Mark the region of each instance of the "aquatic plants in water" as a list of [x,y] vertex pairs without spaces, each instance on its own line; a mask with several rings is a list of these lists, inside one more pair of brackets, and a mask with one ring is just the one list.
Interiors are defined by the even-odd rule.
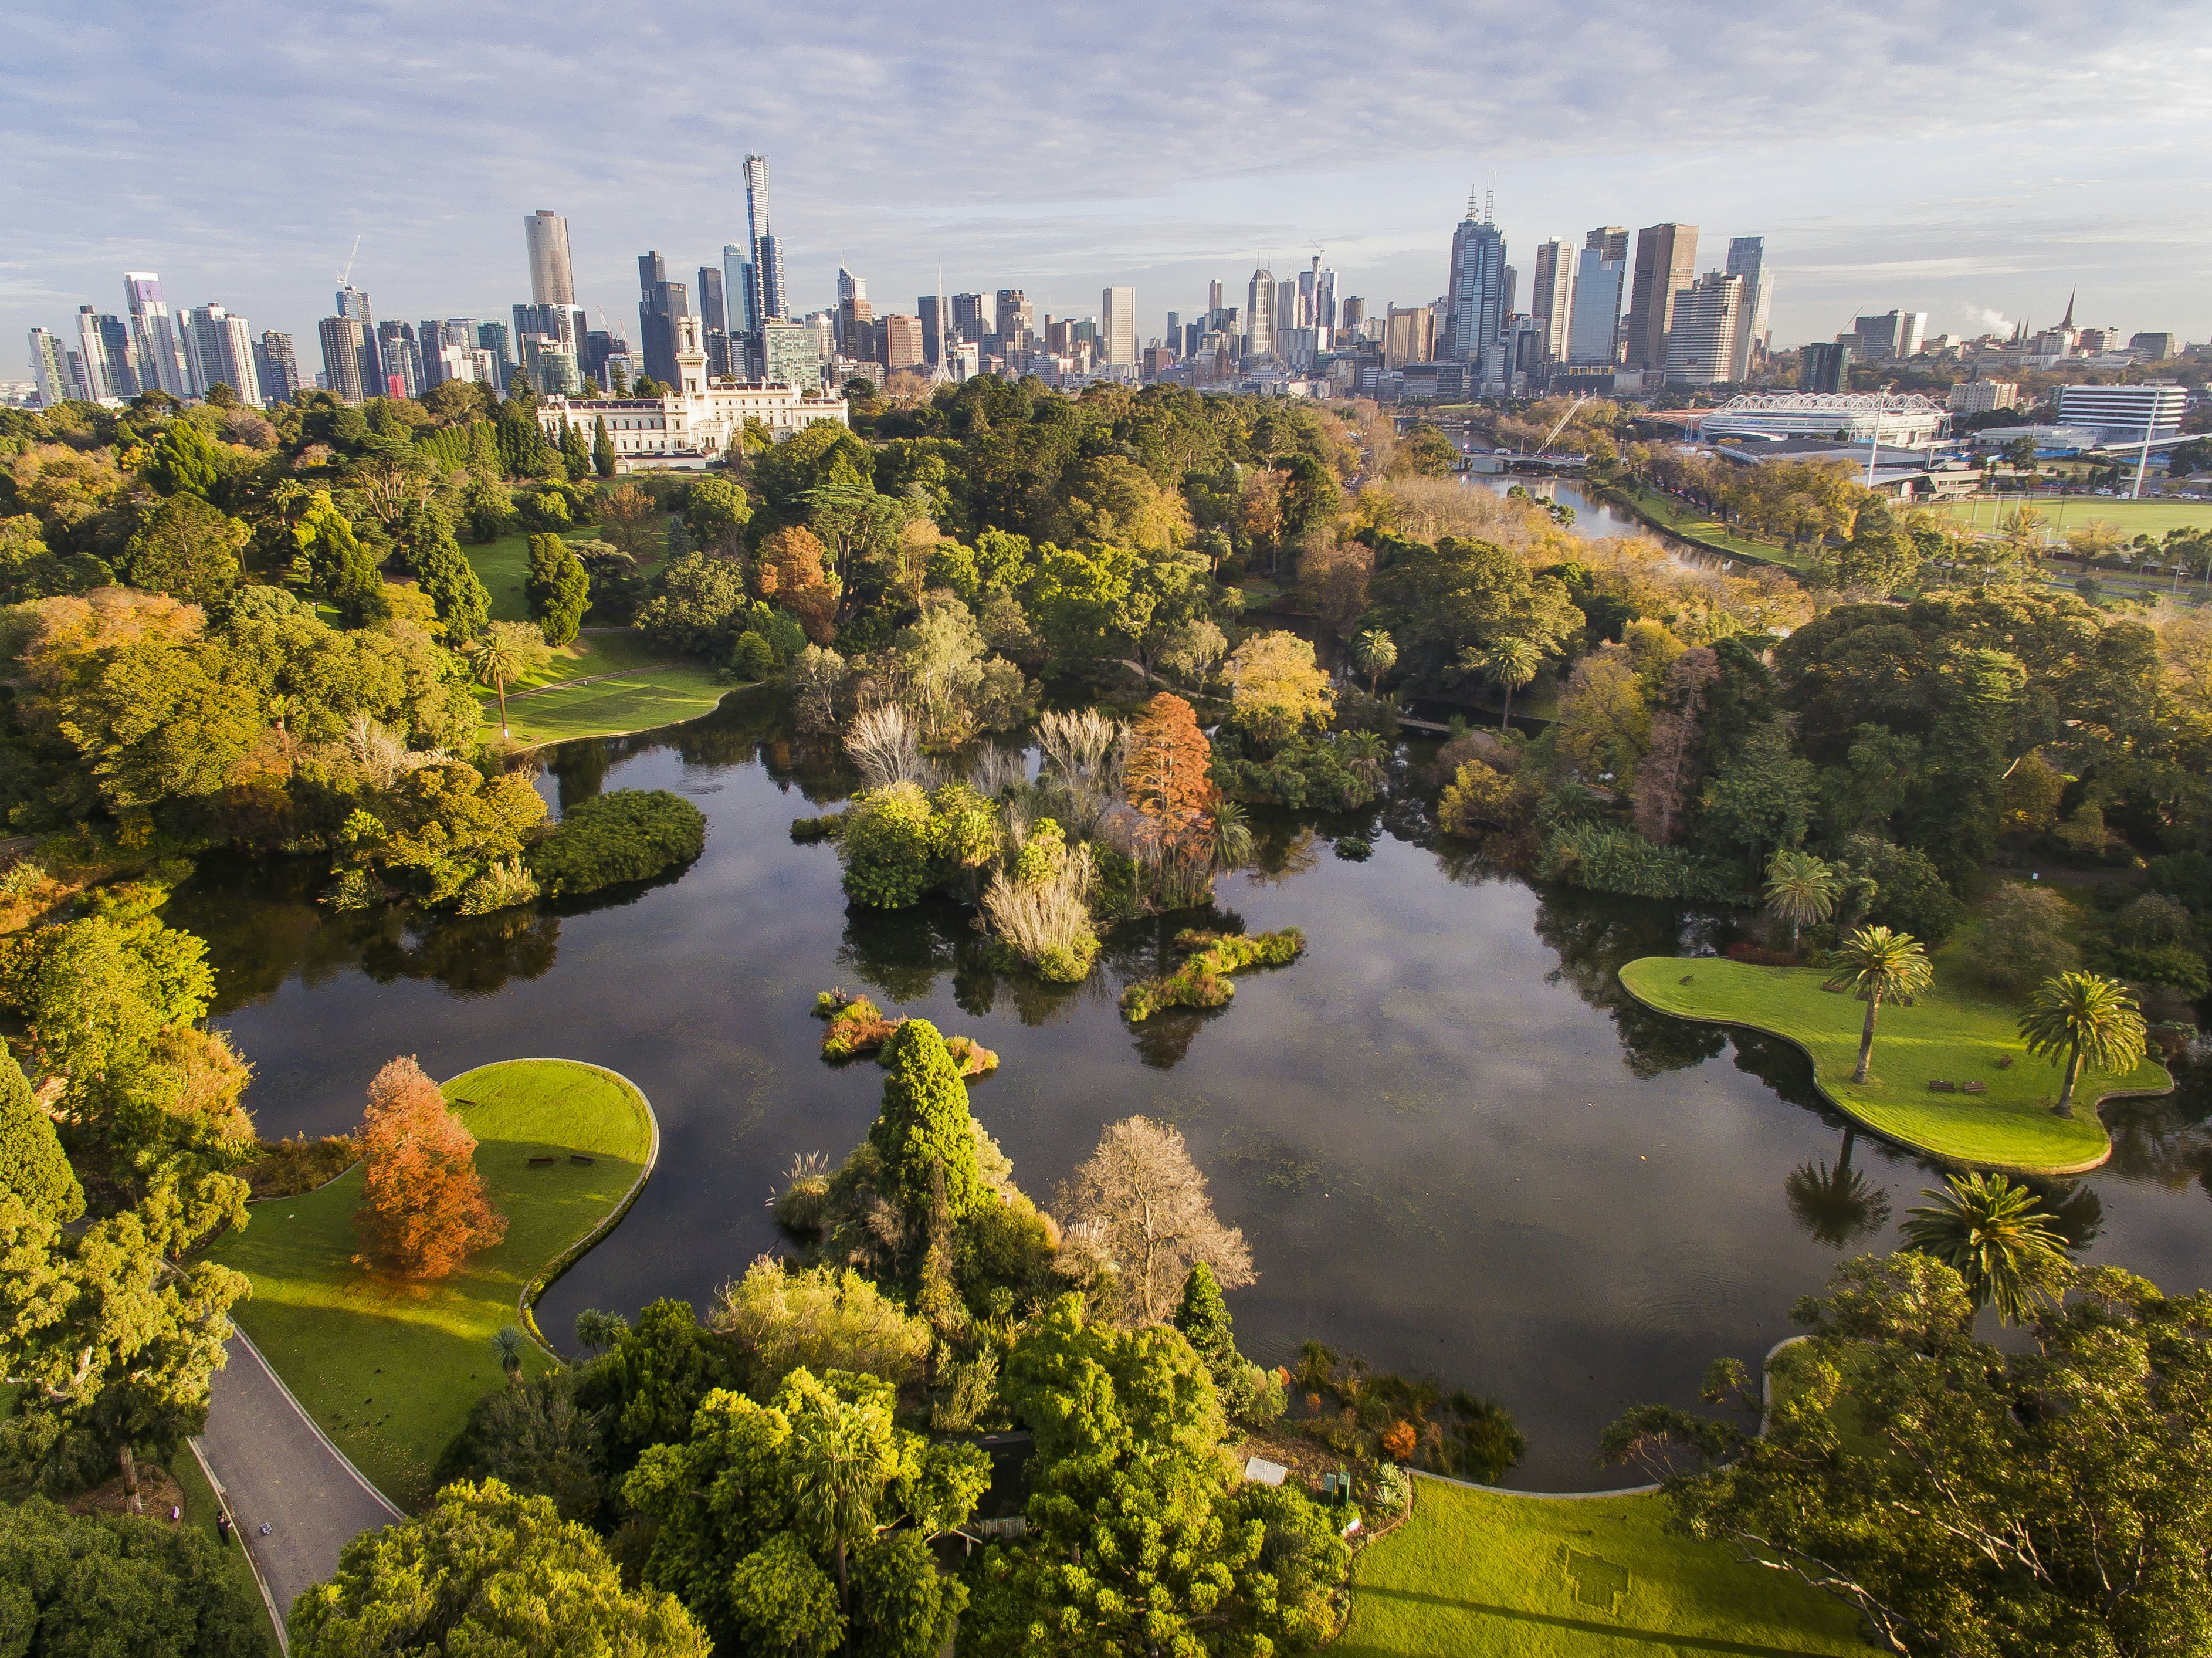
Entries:
[[[885,1016],[868,997],[835,989],[818,993],[814,1013],[830,1022],[822,1043],[823,1058],[836,1062],[846,1061],[873,1051],[882,1059],[881,1050],[907,1018]],[[997,1069],[1000,1057],[969,1036],[956,1035],[943,1039],[947,1051],[962,1077],[975,1076]]]
[[1134,1024],[1164,1009],[1174,1007],[1212,1008],[1224,1005],[1235,992],[1227,975],[1252,968],[1285,966],[1297,960],[1305,948],[1303,931],[1294,926],[1277,932],[1254,935],[1226,934],[1188,928],[1176,935],[1175,945],[1188,957],[1176,971],[1163,978],[1134,982],[1124,990],[1120,1006],[1125,1017]]

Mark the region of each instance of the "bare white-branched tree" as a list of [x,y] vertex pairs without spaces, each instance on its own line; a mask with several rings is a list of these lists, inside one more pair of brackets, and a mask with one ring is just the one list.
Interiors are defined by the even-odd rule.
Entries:
[[1124,726],[1092,707],[1072,712],[1051,710],[1038,722],[1037,741],[1046,777],[1066,798],[1060,810],[1064,827],[1078,839],[1094,833],[1100,813],[1119,790],[1126,736]]
[[851,723],[844,738],[846,750],[861,771],[864,785],[870,789],[885,789],[902,783],[913,783],[927,789],[937,781],[934,766],[922,755],[918,731],[906,711],[897,704],[886,702],[861,712]]
[[1119,1320],[1131,1326],[1155,1325],[1171,1314],[1192,1265],[1205,1261],[1224,1289],[1250,1284],[1257,1277],[1241,1229],[1223,1226],[1212,1208],[1205,1178],[1189,1156],[1179,1129],[1139,1116],[1108,1125],[1092,1155],[1059,1190],[1054,1208],[1065,1232],[1079,1228],[1098,1241],[1113,1265],[1120,1295]]

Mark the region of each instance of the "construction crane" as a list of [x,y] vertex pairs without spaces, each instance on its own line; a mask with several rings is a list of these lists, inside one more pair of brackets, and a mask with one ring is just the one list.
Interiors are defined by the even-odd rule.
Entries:
[[1539,446],[1538,454],[1548,454],[1552,443],[1566,424],[1571,421],[1582,403],[1589,399],[1589,393],[1577,393],[1569,409],[1553,426]]
[[335,272],[341,291],[350,287],[350,271],[357,257],[361,236],[357,234],[343,270]]

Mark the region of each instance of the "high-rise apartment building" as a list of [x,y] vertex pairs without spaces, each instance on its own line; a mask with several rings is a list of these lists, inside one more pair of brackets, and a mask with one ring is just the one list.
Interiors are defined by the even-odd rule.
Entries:
[[1663,370],[1667,384],[1695,387],[1713,386],[1729,381],[1747,302],[1745,278],[1721,272],[1707,272],[1674,296]]
[[1248,360],[1255,363],[1267,361],[1274,357],[1275,282],[1271,271],[1262,267],[1255,271],[1248,287],[1247,326],[1244,355]]
[[1638,232],[1623,357],[1628,368],[1663,371],[1666,363],[1666,341],[1676,296],[1691,284],[1695,276],[1698,227],[1669,222],[1644,228]]
[[757,321],[782,320],[789,317],[781,243],[771,232],[769,203],[769,162],[765,156],[748,155],[744,162],[747,207],[748,231],[757,292]]
[[1798,388],[1806,393],[1842,394],[1850,391],[1850,369],[1853,354],[1853,345],[1848,341],[1808,343],[1801,351]]
[[91,305],[81,306],[78,314],[79,353],[83,365],[82,375],[88,397],[94,399],[111,397],[127,400],[139,393],[136,351],[127,326],[113,314],[98,314]]
[[427,387],[422,373],[417,338],[413,326],[404,321],[387,320],[376,326],[380,360],[387,383],[398,396],[417,397]]
[[1539,245],[1533,270],[1528,316],[1539,332],[1547,363],[1562,362],[1566,357],[1571,317],[1574,272],[1573,255],[1565,242],[1555,239]]
[[252,335],[246,320],[229,314],[222,307],[211,303],[191,308],[185,317],[195,350],[203,396],[216,384],[228,385],[244,403],[258,406],[266,401],[254,359]]
[[1103,363],[1111,368],[1133,368],[1137,362],[1137,339],[1133,287],[1109,286],[1102,290],[1101,335]]
[[362,375],[364,336],[360,322],[352,317],[341,315],[324,318],[318,326],[324,366],[325,384],[329,391],[344,403],[358,403],[365,399]]
[[925,329],[921,317],[901,314],[888,314],[874,321],[876,358],[889,373],[915,370],[926,366]]
[[873,314],[865,279],[841,265],[836,280],[836,338],[839,350],[848,357],[872,359],[874,332],[872,326]]
[[291,402],[302,387],[291,335],[276,331],[264,331],[254,343],[253,357],[264,405]]
[[51,408],[77,395],[68,367],[66,350],[58,338],[44,326],[34,326],[28,331],[32,369],[40,405]]
[[664,259],[656,250],[651,250],[639,257],[641,341],[645,374],[665,385],[676,385],[678,370],[676,360],[678,340],[677,320],[689,316],[689,296],[684,284],[666,280]]
[[820,387],[824,358],[822,334],[811,323],[787,320],[770,320],[763,325],[763,338],[766,380],[805,390]]
[[1852,330],[1856,357],[1865,362],[1903,360],[1918,354],[1925,332],[1926,314],[1893,309],[1887,314],[1863,315],[1856,317]]
[[1402,308],[1391,304],[1387,312],[1383,339],[1385,366],[1401,369],[1407,364],[1435,361],[1437,354],[1435,307],[1428,305]]
[[1495,347],[1510,309],[1504,244],[1486,204],[1477,217],[1477,204],[1471,192],[1467,216],[1455,229],[1445,297],[1445,311],[1438,353],[1442,357],[1474,365],[1479,382],[1487,389],[1499,384],[1502,365]]
[[139,364],[142,387],[160,390],[180,399],[191,394],[181,342],[173,320],[162,296],[158,273],[148,271],[125,271],[126,305]]
[[1972,415],[1991,412],[2016,406],[2019,389],[2016,382],[1991,380],[1975,380],[1954,382],[1948,390],[1947,406],[1954,413]]
[[576,303],[571,265],[567,221],[551,210],[539,210],[524,220],[533,304],[573,306]]
[[1572,365],[1608,366],[1620,361],[1621,308],[1627,285],[1627,231],[1621,227],[1605,226],[1589,230],[1577,259],[1565,359]]
[[1745,283],[1744,325],[1739,331],[1729,379],[1739,383],[1747,381],[1754,355],[1768,350],[1771,342],[1770,317],[1772,296],[1772,274],[1765,254],[1763,236],[1739,236],[1730,240],[1725,269],[1728,274],[1743,277]]

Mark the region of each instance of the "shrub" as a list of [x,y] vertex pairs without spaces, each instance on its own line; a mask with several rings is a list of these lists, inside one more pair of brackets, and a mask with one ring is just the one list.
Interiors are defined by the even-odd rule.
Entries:
[[901,783],[860,795],[845,815],[845,826],[838,838],[845,893],[854,900],[878,908],[895,909],[913,905],[931,883],[930,805],[920,787],[913,783]]
[[1443,791],[1437,820],[1448,833],[1470,838],[1486,830],[1513,832],[1526,826],[1534,813],[1540,790],[1532,779],[1502,771],[1478,759],[1471,759],[1458,766],[1455,778]]
[[1370,1509],[1380,1517],[1394,1517],[1404,1511],[1412,1500],[1412,1482],[1405,1469],[1396,1462],[1389,1462],[1377,1468],[1369,1488],[1368,1497]]
[[575,896],[621,882],[647,880],[675,865],[696,859],[702,850],[706,820],[690,802],[669,791],[623,789],[594,797],[569,809],[554,832],[531,853],[531,869],[548,891],[557,896]]
[[898,1388],[919,1379],[933,1343],[927,1323],[908,1315],[860,1273],[825,1267],[789,1272],[770,1256],[755,1259],[742,1279],[722,1286],[708,1321],[711,1328],[731,1338],[747,1361],[753,1391],[772,1389],[793,1370],[803,1366],[817,1375],[831,1369],[879,1376]]
[[842,832],[845,818],[844,813],[830,813],[811,817],[795,819],[790,827],[790,836],[793,843],[803,844],[837,839]]
[[260,1142],[257,1156],[240,1170],[255,1199],[293,1196],[313,1190],[337,1177],[360,1158],[360,1142],[353,1136],[331,1136],[311,1141],[303,1134],[287,1139]]
[[1727,874],[1680,848],[1662,848],[1627,830],[1585,823],[1569,826],[1554,832],[1546,845],[1540,868],[1541,877],[1596,891],[1641,898],[1707,902],[1730,902],[1741,897]]
[[2071,908],[2057,893],[2036,887],[2010,881],[1999,886],[1982,906],[1983,932],[1973,959],[1990,986],[2008,992],[2023,991],[2079,965],[2079,953],[2064,936]]
[[1133,1023],[1140,1022],[1163,1009],[1173,1007],[1208,1008],[1224,1005],[1234,996],[1227,974],[1253,967],[1274,967],[1290,965],[1304,950],[1303,931],[1294,927],[1272,934],[1229,935],[1188,929],[1176,936],[1176,946],[1188,954],[1182,966],[1165,978],[1134,982],[1125,989],[1120,1003],[1123,1015]]

